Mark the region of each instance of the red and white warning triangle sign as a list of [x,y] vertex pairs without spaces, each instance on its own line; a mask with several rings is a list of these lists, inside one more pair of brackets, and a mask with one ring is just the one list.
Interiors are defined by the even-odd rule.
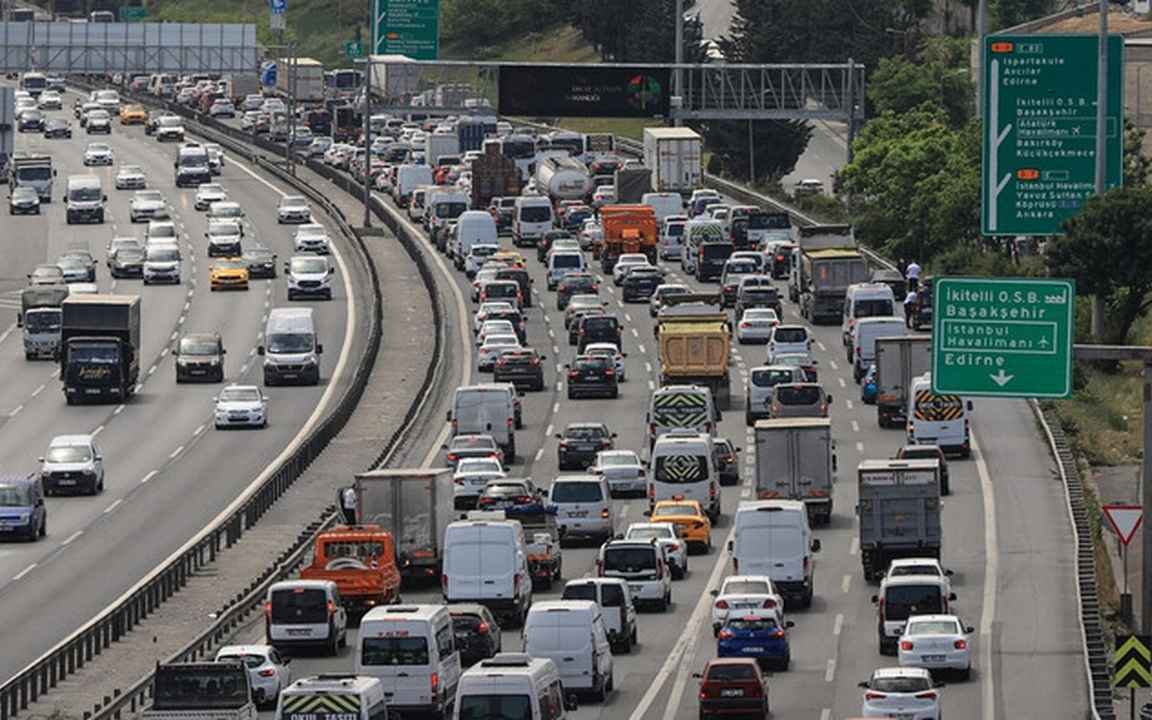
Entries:
[[1135,533],[1142,524],[1143,510],[1142,506],[1134,505],[1108,505],[1101,508],[1113,529],[1121,539],[1124,545],[1128,546]]

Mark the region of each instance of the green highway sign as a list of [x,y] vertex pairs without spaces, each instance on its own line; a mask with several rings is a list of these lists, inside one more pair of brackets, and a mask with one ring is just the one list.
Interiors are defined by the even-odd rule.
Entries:
[[350,41],[345,43],[345,54],[348,59],[360,59],[363,55],[363,50],[362,43],[358,41]]
[[[986,235],[1039,235],[1062,234],[1062,220],[1078,213],[1086,198],[1095,192],[1097,113],[1098,37],[1094,35],[1035,35],[990,35],[985,37],[983,77],[984,98],[982,231]],[[1108,36],[1107,140],[1106,187],[1122,185],[1124,83],[1123,78],[1124,48],[1122,35]]]
[[439,50],[440,0],[373,0],[373,55],[402,55],[414,60],[439,60]]
[[954,394],[974,396],[1067,398],[1071,394],[1075,291],[1074,281],[1069,279],[1011,279],[976,277],[938,277],[933,282],[932,390],[936,394]]
[[145,7],[120,7],[118,13],[120,22],[138,22],[144,19],[147,14]]

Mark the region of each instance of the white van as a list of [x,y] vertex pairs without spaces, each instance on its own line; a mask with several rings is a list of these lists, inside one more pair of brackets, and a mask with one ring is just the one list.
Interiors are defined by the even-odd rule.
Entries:
[[394,182],[392,191],[394,199],[400,208],[404,209],[409,207],[414,190],[421,185],[433,185],[433,171],[429,165],[423,164],[399,165],[395,171]]
[[697,251],[700,245],[709,242],[725,242],[728,238],[724,223],[720,220],[695,218],[688,221],[685,226],[681,256],[681,267],[684,272],[695,274],[697,261]]
[[318,384],[320,376],[319,356],[323,351],[323,346],[318,340],[313,310],[309,308],[275,308],[270,311],[264,335],[264,343],[257,348],[258,354],[264,357],[263,366],[263,379],[266,386],[283,383]]
[[864,317],[857,320],[852,331],[852,344],[847,353],[849,362],[853,363],[853,378],[858,384],[867,372],[868,366],[876,360],[876,339],[880,337],[905,337],[908,333],[907,325],[903,317],[888,316],[888,317],[877,316],[875,317]]
[[73,175],[68,177],[65,194],[66,222],[70,224],[84,222],[89,222],[103,224],[105,216],[105,204],[107,197],[103,190],[101,178],[96,175]]
[[684,231],[689,218],[683,215],[677,214],[665,218],[661,223],[659,254],[662,259],[681,259],[683,252]]
[[845,348],[850,348],[852,344],[852,333],[856,320],[867,317],[891,317],[897,315],[897,305],[891,286],[883,283],[858,283],[849,286],[846,291],[842,320],[842,342]]
[[649,192],[642,195],[639,204],[651,206],[656,216],[657,223],[662,224],[665,219],[672,216],[680,215],[684,211],[683,199],[678,193],[666,192]]
[[298,579],[274,583],[268,590],[265,603],[265,634],[269,644],[282,652],[301,647],[319,647],[334,657],[339,647],[346,645],[347,615],[335,582],[328,580],[304,580]]
[[556,290],[559,283],[564,275],[576,272],[584,272],[586,268],[586,260],[583,252],[571,250],[562,250],[560,251],[551,251],[548,256],[547,273],[547,289],[551,291]]
[[470,201],[467,194],[438,188],[430,200],[427,194],[425,200],[426,208],[427,226],[431,239],[442,246],[442,241],[438,238],[447,231],[449,225],[457,220],[469,207]]
[[495,220],[489,212],[481,210],[467,210],[456,219],[456,228],[452,236],[452,248],[447,254],[453,258],[458,259],[457,266],[462,268],[464,260],[475,245],[488,245],[495,246],[499,245],[498,231]]
[[527,617],[522,634],[524,651],[532,657],[550,659],[558,666],[564,689],[591,692],[596,700],[602,702],[613,688],[613,656],[599,606],[594,602],[588,600],[543,601],[532,608]]
[[534,658],[524,653],[499,653],[492,658],[483,660],[463,673],[458,686],[453,718],[457,720],[481,720],[504,717],[520,720],[561,720],[578,708],[573,694],[565,694],[559,670],[554,662],[547,658]]
[[556,523],[565,539],[580,537],[593,538],[602,543],[615,535],[615,514],[612,509],[611,497],[608,481],[601,475],[572,475],[555,477],[548,492],[549,504],[556,508]]
[[709,387],[701,385],[667,385],[653,391],[650,397],[649,407],[646,418],[648,430],[649,449],[660,436],[674,430],[691,430],[697,433],[714,435],[721,417]]
[[638,640],[635,603],[628,582],[622,578],[612,577],[587,577],[568,581],[562,593],[562,600],[592,600],[600,606],[603,619],[615,652],[628,654]]
[[872,602],[877,605],[878,652],[883,655],[896,655],[899,637],[911,615],[951,614],[950,603],[956,600],[956,595],[952,593],[948,579],[939,575],[908,575],[884,578],[881,583],[878,594],[872,597]]
[[519,522],[506,520],[461,520],[449,524],[445,531],[442,584],[443,596],[446,602],[473,602],[485,605],[495,614],[502,627],[521,626],[532,604],[532,579],[529,571],[523,529]]
[[514,245],[519,246],[524,245],[533,246],[547,232],[552,229],[554,222],[553,209],[551,199],[546,196],[520,196],[516,200],[513,212],[512,232]]
[[359,630],[359,646],[355,662],[355,674],[379,678],[383,684],[392,712],[428,713],[439,716],[447,712],[454,701],[461,672],[460,657],[456,648],[451,615],[444,605],[412,605],[376,606],[361,619]]
[[785,500],[766,500],[762,501],[744,501],[739,504],[734,519],[734,539],[729,542],[729,551],[732,555],[734,575],[769,575],[776,589],[789,602],[798,601],[802,607],[810,607],[813,598],[814,578],[814,554],[820,550],[820,540],[813,539],[804,502]]
[[413,190],[407,213],[410,219],[415,220],[419,220],[423,216],[425,205],[425,200],[430,186],[420,186]]
[[389,716],[383,685],[379,679],[372,677],[327,673],[321,676],[301,678],[280,692],[275,716],[276,720],[296,720],[302,718],[340,717],[345,720],[386,720]]
[[926,445],[938,445],[947,454],[955,454],[967,459],[971,451],[968,413],[972,410],[972,402],[957,395],[934,395],[932,389],[930,372],[912,380],[909,396],[909,407],[907,413],[907,436],[909,444]]
[[511,465],[516,457],[515,414],[516,390],[509,384],[486,383],[475,385],[458,387],[454,393],[453,404],[445,419],[452,424],[452,435],[479,434],[490,435],[502,449],[504,465]]
[[695,500],[699,502],[714,524],[721,514],[721,498],[719,486],[719,474],[714,459],[713,439],[711,435],[698,433],[691,430],[674,430],[660,436],[652,446],[649,460],[648,487],[649,510],[653,508],[658,501],[676,499]]

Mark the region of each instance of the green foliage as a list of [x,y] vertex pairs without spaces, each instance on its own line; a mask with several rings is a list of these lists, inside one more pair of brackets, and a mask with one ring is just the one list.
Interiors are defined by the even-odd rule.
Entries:
[[537,29],[569,18],[564,6],[554,0],[442,0],[441,10],[442,38],[446,42],[465,38],[476,46],[486,46],[529,29]]
[[[775,177],[779,178],[793,171],[797,161],[806,147],[812,132],[811,126],[807,122],[765,120],[751,122],[752,130],[753,169],[756,177],[750,180],[755,183]],[[712,154],[710,161],[710,171],[743,181],[749,181],[749,121],[732,120],[699,121],[693,125],[706,139],[707,145]]]
[[868,96],[878,114],[887,111],[903,113],[927,103],[934,103],[946,111],[950,126],[959,128],[966,124],[971,117],[974,100],[974,87],[966,68],[955,68],[940,59],[932,59],[925,62],[913,62],[901,56],[882,58],[876,71],[869,80]]
[[737,12],[732,24],[732,47],[728,60],[747,63],[843,63],[850,58],[869,67],[876,67],[881,57],[901,48],[908,36],[888,33],[885,28],[899,28],[910,24],[902,18],[914,17],[921,9],[922,2],[882,0],[806,0],[802,3],[791,0],[735,0]]
[[1152,186],[1114,188],[1104,194],[1090,197],[1080,213],[1064,222],[1065,235],[1049,241],[1045,254],[1051,275],[1076,279],[1078,295],[1099,295],[1106,305],[1104,343],[1124,344],[1135,321],[1146,315],[1150,305],[1148,295],[1152,287]]
[[1051,12],[1053,3],[1049,0],[993,0],[989,5],[989,31],[1000,31],[1043,16]]
[[[604,61],[622,62],[671,63],[675,61],[675,4],[667,0],[635,0],[625,3],[614,0],[575,0],[567,5],[569,21],[582,32],[584,38],[595,46]],[[704,62],[704,52],[701,46],[702,26],[698,19],[684,22],[684,61],[688,63]]]
[[1147,131],[1142,128],[1137,128],[1129,117],[1125,117],[1125,134],[1123,154],[1123,183],[1125,187],[1142,186],[1148,184],[1149,174],[1152,169],[1152,160],[1142,154],[1143,142]]

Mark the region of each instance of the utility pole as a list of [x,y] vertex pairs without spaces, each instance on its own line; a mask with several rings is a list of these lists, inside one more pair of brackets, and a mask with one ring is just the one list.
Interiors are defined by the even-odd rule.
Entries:
[[[1095,193],[1102,196],[1106,191],[1107,177],[1107,109],[1108,87],[1108,50],[1107,45],[1109,0],[1099,0],[1099,28],[1097,82],[1097,98],[1095,160]],[[1100,343],[1102,339],[1104,308],[1103,298],[1095,293],[1092,297],[1091,314],[1091,334],[1093,343]],[[1150,629],[1145,625],[1143,631]]]
[[[673,97],[679,100],[671,103],[670,107],[673,112],[682,104],[683,92],[683,26],[684,4],[683,0],[675,0],[675,63],[673,77]],[[681,126],[683,121],[677,116],[674,120],[674,126]]]

